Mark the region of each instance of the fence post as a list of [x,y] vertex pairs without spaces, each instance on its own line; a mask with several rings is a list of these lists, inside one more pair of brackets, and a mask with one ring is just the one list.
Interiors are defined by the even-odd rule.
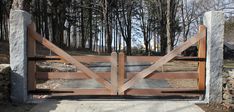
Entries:
[[204,16],[204,21],[203,19],[204,24],[207,28],[207,52],[206,71],[206,90],[205,101],[212,103],[221,103],[222,101],[222,78],[223,60],[223,56],[224,36],[224,13],[220,11],[209,11],[211,12],[206,12]]
[[117,53],[115,52],[114,51],[111,55],[111,81],[112,89],[111,94],[113,95],[117,95],[118,89],[118,76],[116,75],[118,75],[117,71],[118,67],[117,69],[117,62],[118,64],[117,59]]
[[[119,53],[119,57],[118,66],[119,64],[118,69],[119,73],[118,76],[119,74],[118,79],[118,88],[120,88],[124,85],[125,79],[125,62],[126,58],[125,60],[125,54],[122,52]],[[124,92],[120,92],[117,94],[121,95],[124,95]]]
[[31,15],[28,13],[24,11],[20,10],[11,10],[10,15],[10,33],[9,37],[10,49],[10,57],[11,75],[11,100],[16,103],[24,103],[26,102],[28,97],[27,90],[27,35],[27,27],[31,22]]
[[[203,39],[202,38],[199,42],[198,51],[198,58],[204,58],[205,60],[206,56],[206,27],[204,25],[200,25],[199,28],[199,33],[203,35],[204,36]],[[198,80],[198,84],[199,90],[205,90],[205,78],[206,72],[205,74],[206,70],[206,62],[204,61],[199,61],[198,64],[198,76],[199,74],[198,78],[199,76]]]
[[[36,88],[36,81],[35,77],[36,67],[36,62],[34,61],[28,61],[28,91],[35,90]],[[28,47],[27,45],[28,51],[28,57],[35,57],[36,55],[36,44],[35,40],[31,37],[28,36],[28,42],[27,40]],[[34,23],[33,22],[32,26],[34,30],[35,31],[36,31],[36,27]]]

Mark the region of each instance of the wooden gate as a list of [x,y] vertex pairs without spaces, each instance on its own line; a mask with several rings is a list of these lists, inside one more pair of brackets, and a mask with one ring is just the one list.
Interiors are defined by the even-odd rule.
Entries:
[[[172,51],[166,55],[162,57],[148,56],[125,56],[124,53],[112,53],[111,56],[72,56],[56,46],[52,43],[38,34],[35,29],[35,25],[31,24],[28,28],[28,80],[28,89],[29,93],[33,94],[44,93],[42,92],[63,95],[121,95],[119,96],[125,95],[148,96],[171,95],[180,94],[184,93],[195,94],[204,92],[205,88],[205,76],[206,54],[206,29],[204,25],[200,26],[199,31],[197,35],[181,45],[177,47]],[[104,87],[102,88],[89,89],[69,88],[61,89],[41,90],[36,88],[36,79],[48,80],[55,79],[67,79],[65,80],[73,79],[94,79]],[[196,88],[177,89],[169,88],[158,88],[136,89],[130,87],[134,86],[139,80],[147,78],[152,79],[198,79],[198,87]],[[196,72],[165,73],[155,72],[156,69],[172,60],[198,61],[198,71]],[[57,61],[72,64],[78,68],[83,72],[37,72],[36,67],[36,61],[43,61],[48,60]],[[91,63],[93,62],[104,62],[111,63],[111,72],[100,72],[96,73],[81,63]],[[155,62],[154,64],[140,72],[134,72],[128,73],[125,71],[127,63],[131,62]],[[58,56],[51,56],[37,57],[36,52],[36,41],[40,43],[47,48],[54,52]],[[178,55],[191,46],[199,42],[198,53],[198,57],[178,57]]]
[[[199,33],[194,37],[188,40],[184,43],[181,45],[177,47],[172,51],[166,55],[162,57],[149,56],[143,57],[145,56],[125,56],[124,53],[120,53],[119,56],[119,68],[118,93],[120,95],[127,95],[146,96],[151,95],[149,96],[174,95],[200,95],[204,93],[205,91],[205,80],[206,58],[206,30],[205,26],[201,25],[199,29]],[[144,79],[197,79],[198,83],[198,84],[197,88],[156,88],[138,89],[132,88],[138,81]],[[156,69],[173,60],[182,61],[194,61],[198,62],[198,68],[197,72],[156,72],[155,73]],[[125,67],[127,64],[132,62],[155,62],[151,66],[145,69],[140,72],[132,73],[128,73],[125,71]],[[177,55],[179,55],[184,51],[196,43],[198,43],[198,57],[180,57]]]

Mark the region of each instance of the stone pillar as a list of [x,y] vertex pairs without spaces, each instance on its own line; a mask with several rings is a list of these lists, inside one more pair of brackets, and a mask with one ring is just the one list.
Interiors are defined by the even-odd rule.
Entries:
[[204,16],[204,21],[203,19],[204,24],[207,28],[207,55],[206,74],[206,96],[205,101],[211,103],[221,103],[222,101],[222,78],[223,60],[223,56],[224,36],[224,13],[219,11],[209,11],[211,12],[206,12]]
[[10,15],[10,34],[9,38],[10,48],[10,66],[12,70],[11,73],[11,100],[16,103],[25,103],[27,99],[27,51],[27,27],[31,22],[31,15],[28,13],[24,11],[20,10],[11,10]]

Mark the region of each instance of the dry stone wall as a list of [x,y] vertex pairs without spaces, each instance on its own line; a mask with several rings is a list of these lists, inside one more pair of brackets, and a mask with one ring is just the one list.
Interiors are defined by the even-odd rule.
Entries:
[[234,108],[234,69],[224,69],[223,76],[223,104],[228,108]]
[[9,101],[10,87],[10,65],[8,64],[1,64],[0,67],[0,103],[3,103]]

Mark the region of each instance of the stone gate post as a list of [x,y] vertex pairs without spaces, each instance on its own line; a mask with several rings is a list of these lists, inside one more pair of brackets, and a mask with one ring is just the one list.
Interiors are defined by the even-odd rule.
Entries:
[[221,103],[222,101],[222,80],[223,60],[223,56],[224,36],[224,13],[219,11],[211,11],[205,13],[203,21],[205,26],[207,27],[207,55],[206,74],[206,94],[205,101],[211,103]]
[[10,33],[9,37],[10,51],[10,65],[12,70],[11,75],[11,100],[16,103],[25,103],[27,99],[27,53],[27,27],[31,22],[31,15],[28,13],[24,11],[20,10],[11,10],[10,15]]

